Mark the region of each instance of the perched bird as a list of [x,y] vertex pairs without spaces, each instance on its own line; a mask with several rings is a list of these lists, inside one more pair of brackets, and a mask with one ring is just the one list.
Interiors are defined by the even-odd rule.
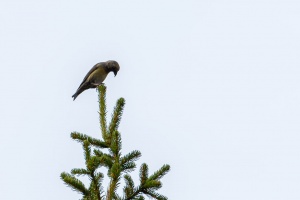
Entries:
[[95,88],[101,84],[102,84],[105,79],[110,72],[113,72],[115,76],[116,76],[120,68],[118,63],[116,61],[110,60],[109,61],[97,63],[97,64],[93,66],[93,67],[87,74],[84,78],[82,82],[76,92],[72,97],[73,97],[73,102],[77,97],[77,96],[83,92],[83,91],[91,88]]

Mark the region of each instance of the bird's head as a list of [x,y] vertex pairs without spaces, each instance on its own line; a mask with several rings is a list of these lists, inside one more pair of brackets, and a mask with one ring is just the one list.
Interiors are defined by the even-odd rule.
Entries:
[[107,68],[109,71],[110,73],[112,71],[114,73],[115,77],[120,69],[120,66],[119,65],[116,61],[110,60],[108,61],[107,62]]

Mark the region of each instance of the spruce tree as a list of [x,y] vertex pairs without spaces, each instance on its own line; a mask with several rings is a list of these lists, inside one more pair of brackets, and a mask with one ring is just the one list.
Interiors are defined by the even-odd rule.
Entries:
[[[103,85],[98,86],[99,110],[99,114],[102,139],[98,139],[76,132],[71,132],[71,138],[81,143],[84,151],[85,168],[73,168],[70,173],[63,172],[60,176],[66,185],[70,187],[74,190],[82,194],[82,200],[144,200],[146,196],[159,200],[165,200],[168,198],[156,192],[162,187],[161,179],[170,169],[170,165],[163,165],[159,170],[155,171],[152,175],[148,176],[148,166],[145,162],[140,166],[139,177],[139,184],[136,186],[129,173],[135,170],[136,166],[135,162],[141,157],[140,151],[135,150],[125,155],[121,154],[122,146],[121,134],[118,129],[125,104],[125,100],[122,98],[118,99],[111,118],[109,125],[107,125],[106,112],[106,87]],[[107,170],[107,175],[109,179],[109,185],[105,188],[102,183],[104,175],[100,170],[106,168]],[[89,178],[90,182],[88,187],[81,181],[77,177],[83,175]],[[117,190],[122,180],[124,181],[123,195],[119,195],[117,191]]]

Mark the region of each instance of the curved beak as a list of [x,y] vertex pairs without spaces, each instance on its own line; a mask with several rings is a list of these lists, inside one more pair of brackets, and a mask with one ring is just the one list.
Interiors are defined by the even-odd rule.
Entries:
[[117,72],[114,72],[115,77],[117,74]]

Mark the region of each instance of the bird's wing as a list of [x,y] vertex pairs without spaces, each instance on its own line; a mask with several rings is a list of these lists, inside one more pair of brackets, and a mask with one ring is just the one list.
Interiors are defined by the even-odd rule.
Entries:
[[80,88],[83,84],[84,83],[85,83],[88,77],[97,69],[101,67],[103,67],[103,63],[96,63],[98,64],[94,65],[86,75],[78,88]]

